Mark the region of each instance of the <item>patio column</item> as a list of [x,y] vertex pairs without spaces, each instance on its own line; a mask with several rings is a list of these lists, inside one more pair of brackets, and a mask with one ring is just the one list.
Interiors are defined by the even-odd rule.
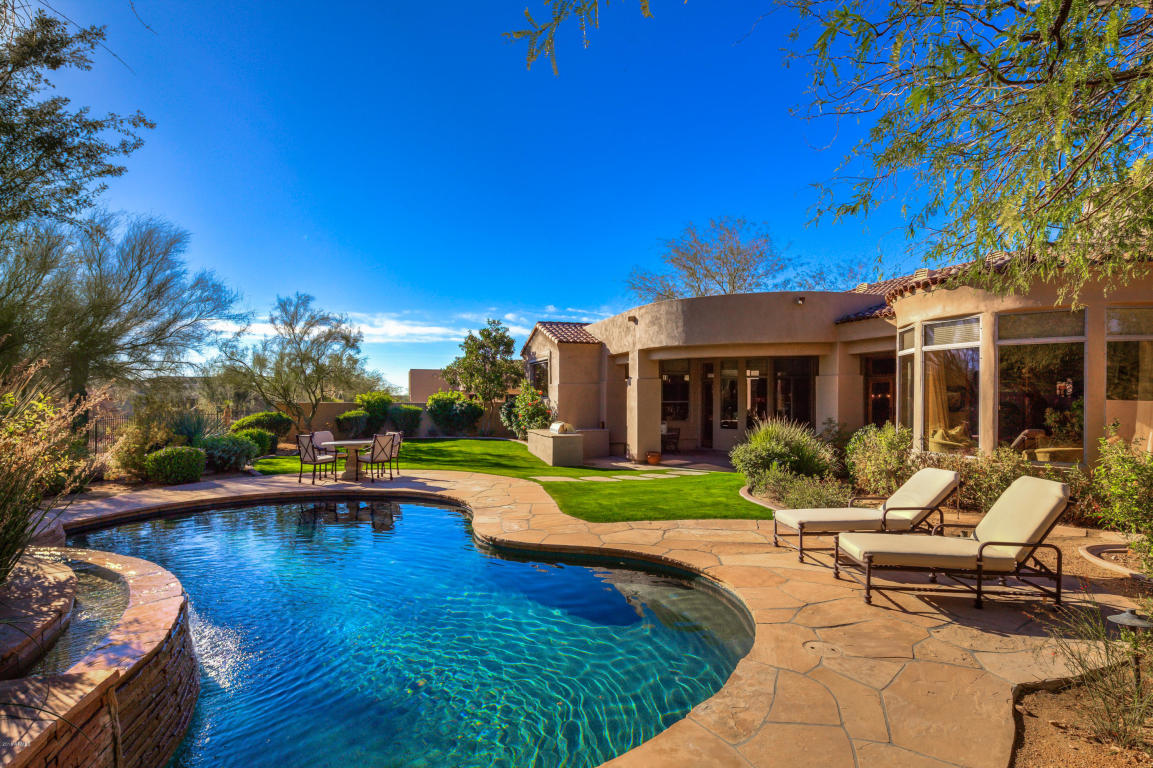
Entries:
[[629,378],[627,390],[627,439],[629,455],[634,461],[644,461],[647,451],[660,451],[660,427],[661,387],[658,362],[650,358],[647,352],[634,349],[629,353]]

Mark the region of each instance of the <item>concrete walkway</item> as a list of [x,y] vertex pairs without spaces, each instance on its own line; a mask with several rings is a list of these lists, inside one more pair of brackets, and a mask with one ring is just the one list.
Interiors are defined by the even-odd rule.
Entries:
[[[1010,763],[1015,732],[1013,704],[1015,690],[1057,681],[1068,675],[1048,646],[1042,622],[1049,607],[1039,599],[992,599],[983,611],[974,610],[970,597],[922,597],[887,593],[865,606],[855,582],[834,580],[829,568],[799,563],[794,552],[773,547],[770,522],[751,520],[670,521],[593,524],[563,514],[539,483],[491,475],[440,471],[409,472],[389,483],[299,485],[291,477],[233,478],[165,489],[151,489],[75,504],[62,515],[65,528],[71,530],[183,508],[221,506],[230,502],[284,500],[301,494],[336,494],[351,491],[462,503],[471,510],[476,537],[505,548],[637,557],[699,571],[727,587],[743,601],[756,622],[754,646],[721,690],[663,733],[605,765],[615,768],[665,767],[896,768],[941,768],[948,766],[1003,768]],[[1097,600],[1123,606],[1121,598],[1097,596]],[[1085,599],[1070,579],[1071,598]]]

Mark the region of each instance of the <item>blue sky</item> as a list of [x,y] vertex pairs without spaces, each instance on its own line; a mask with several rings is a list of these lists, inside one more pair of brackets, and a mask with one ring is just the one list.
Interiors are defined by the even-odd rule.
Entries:
[[97,111],[142,111],[158,125],[102,199],[108,209],[160,215],[191,231],[188,259],[242,292],[245,305],[264,314],[278,293],[311,292],[322,307],[348,313],[364,329],[370,365],[404,387],[411,367],[441,367],[453,358],[460,337],[488,317],[502,317],[522,341],[535,319],[595,319],[630,307],[625,280],[632,267],[658,267],[662,242],[693,222],[728,214],[766,221],[786,254],[839,265],[903,256],[905,243],[896,214],[833,226],[806,227],[816,182],[826,179],[860,132],[861,126],[797,120],[788,111],[804,102],[804,71],[782,67],[789,19],[772,15],[751,31],[758,7],[729,0],[653,2],[655,19],[642,19],[635,2],[612,2],[586,51],[573,25],[561,40],[559,78],[543,61],[527,72],[522,45],[505,42],[501,33],[522,26],[525,0],[351,3],[136,0],[137,20],[127,0],[67,1],[57,6],[78,22],[108,25],[108,46],[124,63],[102,52],[93,71],[57,78],[62,92]]

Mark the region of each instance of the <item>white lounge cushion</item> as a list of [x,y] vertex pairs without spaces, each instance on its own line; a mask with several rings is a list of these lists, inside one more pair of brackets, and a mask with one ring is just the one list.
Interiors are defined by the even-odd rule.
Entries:
[[[871,556],[873,565],[965,570],[975,570],[977,566],[977,557],[979,542],[973,539],[941,536],[899,535],[888,533],[847,533],[839,536],[840,549],[843,554],[862,564]],[[990,548],[984,554],[984,570],[994,572],[1008,572],[1015,568],[1016,562],[1013,557],[995,552]]]
[[[799,530],[802,523],[806,533],[833,533],[845,531],[882,531],[881,510],[866,508],[825,508],[777,510],[773,513],[777,522],[787,527]],[[907,530],[910,524],[908,518],[890,520],[890,530]]]
[[[916,473],[890,496],[880,508],[842,508],[788,509],[774,511],[774,517],[780,523],[797,530],[803,522],[806,533],[835,533],[845,531],[908,531],[926,518],[932,509],[944,501],[959,483],[959,474],[953,471],[926,467]],[[893,507],[915,507],[919,509],[896,509],[885,516],[885,528],[882,527],[882,509]]]
[[[938,506],[957,488],[960,480],[959,473],[954,471],[936,468],[925,468],[918,471],[885,501],[881,508],[910,507],[931,508]],[[901,509],[892,512],[888,517],[890,521],[900,518],[905,518],[914,524],[926,517],[929,511],[907,510]],[[893,529],[891,523],[888,528]]]
[[[998,541],[1039,543],[1068,504],[1070,492],[1067,484],[1028,476],[1024,476],[1015,480],[997,500],[974,530],[974,538],[983,542]],[[986,554],[995,548],[1001,555],[1011,557],[1019,561],[1028,556],[1029,547],[994,547],[986,550]]]

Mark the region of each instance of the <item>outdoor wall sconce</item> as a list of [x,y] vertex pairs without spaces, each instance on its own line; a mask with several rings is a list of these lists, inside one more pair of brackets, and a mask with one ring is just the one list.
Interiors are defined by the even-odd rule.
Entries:
[[794,303],[797,305],[803,305],[805,302],[805,297],[803,296],[798,296],[794,298]]
[[628,322],[634,324],[638,324],[638,317],[634,315],[630,315],[626,318]]

